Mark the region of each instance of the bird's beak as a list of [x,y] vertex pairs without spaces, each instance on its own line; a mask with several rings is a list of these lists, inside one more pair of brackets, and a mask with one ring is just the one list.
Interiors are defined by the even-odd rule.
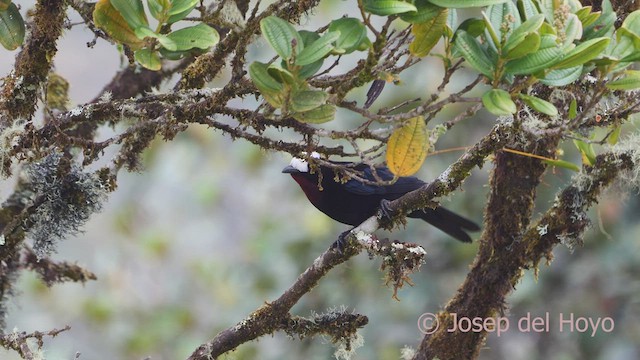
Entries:
[[299,173],[300,171],[294,167],[290,165],[286,167],[282,170],[282,173]]

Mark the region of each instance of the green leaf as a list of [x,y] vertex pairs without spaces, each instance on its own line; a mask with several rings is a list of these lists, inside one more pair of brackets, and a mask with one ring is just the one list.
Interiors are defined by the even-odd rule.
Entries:
[[136,29],[142,26],[148,26],[149,24],[143,7],[142,0],[109,0],[113,6],[122,16],[132,29]]
[[580,9],[575,13],[577,17],[578,17],[582,24],[583,28],[586,28],[593,24],[599,18],[601,14],[598,10],[598,12],[592,12],[592,6],[585,6]]
[[218,43],[220,38],[218,32],[213,28],[203,23],[197,25],[177,30],[167,35],[167,37],[175,43],[178,51],[184,51],[195,48],[203,49],[207,49]]
[[249,67],[249,75],[252,81],[269,104],[276,108],[280,108],[282,106],[284,99],[284,86],[270,75],[268,71],[268,65],[260,62],[253,62]]
[[[500,31],[499,44],[502,39],[506,39],[513,31],[513,29],[518,27],[521,25],[521,21],[518,15],[518,10],[515,4],[512,1],[508,1],[501,4],[496,4],[488,7],[486,13],[493,29]],[[504,23],[508,24],[508,26],[506,34],[502,32]],[[513,22],[509,21],[513,19]]]
[[632,90],[640,88],[640,71],[636,70],[627,70],[624,72],[625,76],[621,78],[607,83],[606,87],[612,90]]
[[569,6],[569,12],[572,13],[576,13],[579,9],[583,7],[582,2],[581,4],[580,0],[565,0],[565,4]]
[[536,15],[540,14],[539,10],[538,9],[532,0],[517,0],[517,6],[520,14],[524,17],[522,20],[528,20],[532,18]]
[[[607,57],[618,60],[622,62],[635,61],[633,58],[640,57],[640,51],[636,51],[634,44],[632,39],[626,36],[622,36],[617,40],[612,48],[611,47],[604,53],[609,54],[602,57],[607,59]],[[630,60],[626,60],[629,58]]]
[[[459,26],[456,31],[457,32],[463,30],[473,37],[475,38],[483,34],[486,28],[486,25],[483,19],[474,18],[470,18],[463,21]],[[454,39],[455,42],[455,36]]]
[[333,42],[337,40],[340,36],[340,32],[332,31],[328,32],[308,46],[304,47],[304,48],[296,58],[296,65],[301,66],[308,65],[322,59],[334,49]]
[[584,29],[583,36],[582,38],[586,40],[598,37],[610,37],[614,30],[614,26],[617,16],[613,9],[609,0],[603,0],[602,3],[602,12],[599,18],[592,24]]
[[25,26],[24,21],[16,5],[12,3],[8,5],[6,10],[0,12],[0,44],[8,50],[14,50],[21,46],[24,40],[25,34]]
[[463,8],[480,7],[498,4],[504,3],[511,0],[428,0],[434,4],[446,8]]
[[298,77],[301,79],[306,79],[314,75],[318,72],[322,66],[324,60],[320,60],[311,64],[303,66],[298,72]]
[[498,34],[491,21],[483,11],[482,16],[483,20],[485,23],[485,38],[489,48],[493,48],[497,53],[499,48],[501,48],[501,40],[498,36]]
[[417,12],[417,8],[413,5],[407,2],[390,0],[363,0],[363,6],[365,11],[376,15],[385,16],[404,13],[409,12]]
[[594,150],[592,144],[586,142],[581,140],[574,139],[573,142],[581,154],[582,156],[582,163],[591,166],[595,164],[596,155]]
[[546,22],[550,24],[554,24],[554,13],[557,9],[558,10],[556,5],[560,5],[560,4],[564,3],[564,0],[559,0],[561,1],[554,2],[554,0],[538,0],[539,8],[542,14],[544,14],[546,19]]
[[545,114],[549,116],[557,116],[558,112],[557,108],[551,103],[537,97],[523,94],[519,94],[519,96],[528,106],[537,111],[541,113]]
[[329,97],[329,95],[323,91],[315,90],[304,90],[293,93],[290,100],[289,109],[295,112],[304,112],[309,111],[318,107],[325,104]]
[[571,120],[575,119],[577,116],[577,101],[574,97],[570,103],[568,113],[568,119]]
[[573,163],[563,160],[542,160],[547,164],[553,166],[560,167],[575,171],[576,172],[580,172],[581,168]]
[[134,32],[137,37],[142,40],[146,37],[151,37],[155,38],[157,34],[147,26],[141,26],[137,28],[136,28]]
[[170,0],[147,0],[147,4],[151,14],[153,17],[161,22],[165,22],[168,16],[168,12],[172,5]]
[[491,89],[482,96],[482,102],[486,109],[493,114],[497,116],[514,114],[517,110],[516,104],[512,100],[510,95],[507,91],[500,89]]
[[614,128],[607,139],[607,141],[609,145],[616,145],[619,139],[622,127],[621,125],[618,125],[614,127]]
[[[457,16],[458,11],[455,9],[449,9],[448,13],[447,22],[447,30],[446,32],[448,37],[451,38],[453,35],[453,30],[456,26],[458,23],[458,14]],[[451,35],[449,35],[449,32],[451,32]],[[470,33],[473,35],[471,32]]]
[[170,51],[174,51],[178,50],[176,43],[165,35],[156,33],[146,26],[142,26],[135,29],[135,33],[138,38],[142,40],[147,37],[156,38],[161,45],[166,49]]
[[563,42],[563,44],[565,47],[570,45],[576,40],[581,38],[583,34],[583,28],[581,23],[578,18],[575,14],[567,14],[566,26],[564,30],[565,36]]
[[545,74],[544,78],[540,79],[540,82],[546,85],[559,87],[560,86],[564,86],[572,83],[578,79],[582,75],[583,66],[581,65],[575,67],[563,69],[551,70]]
[[182,12],[172,15],[167,19],[166,23],[168,24],[172,24],[181,20],[188,16],[193,10],[193,8],[190,8]]
[[640,60],[640,51],[635,51],[619,60],[621,61],[619,62],[635,62]]
[[622,70],[626,67],[630,65],[629,63],[621,63],[619,58],[604,54],[602,54],[597,58],[592,60],[593,65],[600,67],[606,67],[610,65],[616,65],[612,68],[608,69],[608,72],[611,73],[617,72],[618,70]]
[[304,112],[296,113],[292,114],[292,117],[300,122],[316,124],[324,123],[330,121],[334,119],[336,110],[335,106],[328,104],[324,104],[312,110]]
[[301,30],[298,32],[303,41],[304,47],[308,46],[315,41],[320,38],[319,34],[315,32],[305,30]]
[[296,55],[302,51],[304,46],[303,41],[299,34],[291,24],[275,16],[268,16],[260,21],[260,27],[263,35],[271,46],[281,58],[288,60],[292,57],[294,48],[293,44],[295,43]]
[[546,35],[548,35],[557,36],[557,32],[553,26],[546,22],[543,22],[538,32],[541,36]]
[[516,45],[512,47],[508,48],[506,47],[503,49],[504,59],[510,60],[520,58],[524,56],[537,51],[540,46],[541,40],[540,36],[536,33],[530,33],[525,37]]
[[404,13],[399,16],[404,21],[414,24],[423,23],[428,21],[437,16],[443,9],[443,8],[433,4],[428,0],[416,0],[414,3],[418,11],[414,12],[410,12]]
[[[311,64],[303,66],[298,72],[298,78],[305,79],[315,74],[322,66],[324,60],[320,60]],[[305,48],[315,41],[321,36],[314,32],[304,30],[300,30],[299,34],[303,40],[304,46]],[[286,67],[286,64],[282,65]]]
[[629,14],[621,25],[621,29],[624,29],[638,37],[640,37],[640,10],[636,10]]
[[277,65],[273,64],[268,67],[267,71],[270,75],[278,81],[282,83],[285,83],[291,86],[296,90],[299,86],[299,81],[297,77],[293,73],[286,69]]
[[99,0],[96,4],[92,15],[93,15],[94,24],[99,28],[103,30],[114,40],[121,43],[126,44],[135,50],[141,48],[145,43],[135,35],[134,31],[116,8],[112,6],[109,0]]
[[473,68],[493,80],[493,74],[495,70],[494,64],[491,61],[487,53],[476,39],[464,31],[457,31],[456,40],[454,44],[455,48]]
[[161,60],[159,54],[155,51],[145,48],[134,51],[134,58],[139,64],[148,69],[153,71],[157,71],[161,69]]
[[559,48],[555,42],[555,36],[544,35],[541,38],[540,48],[535,52],[528,55],[528,56],[508,61],[505,67],[506,72],[515,75],[529,75],[544,69],[548,68],[560,59],[562,55],[562,49]]
[[335,49],[339,51],[342,54],[348,54],[358,49],[363,41],[366,39],[367,31],[365,25],[359,20],[355,18],[341,18],[331,22],[328,29],[329,32],[339,32],[340,36],[335,43]]
[[553,69],[563,69],[582,65],[597,57],[606,49],[609,44],[610,40],[609,38],[597,38],[595,39],[588,40],[578,45],[573,49],[567,53],[561,61],[553,65]]
[[268,65],[257,61],[252,63],[249,67],[249,73],[250,77],[258,89],[262,91],[263,89],[268,92],[278,92],[284,89],[283,84],[277,81],[269,74],[268,69]]
[[175,15],[183,13],[186,11],[190,11],[198,4],[199,0],[172,0],[172,6],[170,12],[169,10],[169,15]]
[[162,47],[158,50],[163,59],[172,60],[179,60],[184,58],[193,52],[191,51],[170,51],[165,48]]
[[424,23],[416,24],[412,25],[412,32],[414,35],[414,40],[410,43],[409,50],[411,54],[418,57],[422,57],[428,55],[432,48],[438,43],[444,32],[448,14],[448,9],[442,9],[442,11],[435,17]]
[[544,15],[538,14],[526,21],[516,28],[514,30],[508,38],[503,48],[503,52],[509,52],[513,48],[517,46],[529,35],[533,33],[537,33],[538,29],[540,28],[544,21]]
[[626,39],[631,41],[634,47],[634,49],[640,49],[640,36],[624,28],[619,28],[616,32],[616,38],[618,42],[622,41]]

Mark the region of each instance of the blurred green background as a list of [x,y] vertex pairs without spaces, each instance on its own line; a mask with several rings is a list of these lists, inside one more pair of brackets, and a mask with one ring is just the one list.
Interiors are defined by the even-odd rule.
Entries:
[[[72,359],[77,351],[82,359],[182,359],[220,331],[237,323],[253,310],[280,295],[311,262],[347,227],[330,220],[310,205],[297,185],[280,170],[290,162],[288,155],[264,152],[243,141],[232,141],[217,131],[194,125],[169,144],[157,139],[144,156],[144,170],[139,173],[120,173],[118,185],[102,212],[93,217],[81,235],[62,241],[53,259],[77,262],[95,272],[99,280],[85,284],[65,284],[47,288],[31,273],[24,273],[18,280],[19,295],[13,298],[6,330],[35,331],[71,325],[71,330],[45,342],[46,359]],[[491,333],[480,359],[640,359],[640,200],[621,184],[608,191],[600,205],[589,213],[594,222],[583,247],[571,253],[563,246],[556,248],[551,266],[541,265],[538,280],[528,271],[509,299],[511,330],[499,337]],[[369,324],[361,331],[365,342],[353,359],[399,359],[403,346],[416,347],[421,337],[416,321],[423,312],[437,312],[461,285],[478,246],[459,243],[421,221],[410,221],[405,229],[378,235],[422,244],[428,252],[426,264],[412,278],[415,285],[399,291],[400,302],[392,299],[392,289],[384,286],[379,259],[370,260],[364,253],[335,269],[292,310],[297,315],[308,316],[342,306],[369,317]],[[71,98],[78,105],[94,97],[119,67],[121,60],[115,48],[101,40],[92,50],[84,45],[94,37],[81,26],[74,26],[61,40],[55,70],[71,83]],[[335,348],[324,338],[297,340],[278,333],[244,345],[228,355],[227,359],[331,359]],[[401,75],[401,85],[388,85],[374,107],[383,107],[434,92],[443,72],[437,59],[429,58]],[[481,223],[491,163],[473,173],[459,192],[442,200],[442,204]],[[496,120],[482,111],[442,137],[436,149],[472,145],[489,130]],[[594,318],[612,317],[616,326],[612,333],[580,333],[558,330],[560,314]],[[558,189],[569,181],[571,173],[563,169],[549,170],[540,186],[536,214],[546,211]],[[352,13],[353,1],[324,1],[312,18],[301,25],[312,30],[341,14]],[[426,181],[434,178],[461,154],[454,152],[428,158],[419,176]],[[523,315],[542,316],[549,312],[550,332],[523,333],[514,326]],[[362,119],[343,111],[330,127],[341,128],[356,125]],[[447,91],[454,92],[476,76],[468,70],[456,75]],[[250,49],[250,57],[265,60],[272,55],[263,41]],[[7,74],[16,54],[0,50],[0,74]],[[567,143],[565,157],[579,164],[579,154]],[[10,194],[14,180],[8,179],[0,187],[3,199]],[[464,108],[452,107],[437,120],[453,117]],[[349,94],[362,105],[367,88]],[[0,359],[19,359],[15,354],[0,349]],[[355,64],[357,54],[344,58],[344,66]],[[25,13],[32,1],[16,1]],[[236,105],[251,108],[256,101],[249,99]],[[611,238],[599,230],[598,217]],[[102,129],[101,137],[109,136],[113,129]],[[72,11],[71,22],[80,21]],[[625,131],[639,131],[634,124]]]

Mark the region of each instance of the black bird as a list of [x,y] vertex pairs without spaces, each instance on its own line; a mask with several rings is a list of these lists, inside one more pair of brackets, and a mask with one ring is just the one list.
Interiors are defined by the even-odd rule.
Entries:
[[[370,217],[376,214],[383,200],[394,200],[409,192],[418,189],[426,183],[415,177],[399,177],[396,182],[390,185],[370,185],[354,179],[342,183],[334,181],[334,173],[331,168],[324,166],[318,166],[322,174],[321,191],[318,186],[319,172],[311,173],[307,161],[297,158],[293,158],[289,166],[283,169],[282,173],[289,173],[300,186],[311,203],[318,209],[336,221],[353,226],[357,226]],[[466,231],[476,231],[480,230],[479,226],[474,222],[448,210],[442,206],[434,209],[428,208],[412,212],[406,216],[413,218],[420,218],[458,240],[465,242],[472,241]],[[354,169],[361,172],[364,179],[376,181],[369,166],[365,164],[357,164]],[[388,168],[381,166],[376,168],[376,172],[379,178],[386,181],[393,179],[393,175]],[[313,157],[320,155],[314,152]]]

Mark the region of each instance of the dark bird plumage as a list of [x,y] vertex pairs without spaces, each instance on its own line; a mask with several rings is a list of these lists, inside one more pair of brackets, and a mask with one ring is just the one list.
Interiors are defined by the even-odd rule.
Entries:
[[[351,179],[344,183],[334,181],[335,174],[331,168],[324,166],[318,167],[322,174],[321,191],[318,186],[318,180],[319,174],[309,172],[308,164],[303,160],[294,158],[289,166],[283,169],[283,173],[289,173],[300,186],[311,203],[321,211],[333,219],[345,224],[356,226],[375,214],[379,208],[382,200],[394,200],[409,192],[418,189],[426,183],[415,177],[399,177],[395,183],[386,186],[378,185],[369,185],[355,179]],[[406,216],[413,218],[420,218],[460,241],[471,242],[468,231],[477,231],[481,228],[475,223],[442,207],[438,207],[434,209],[429,208],[412,212]],[[369,166],[365,164],[357,164],[354,169],[361,172],[364,179],[375,181],[375,178]],[[387,167],[376,167],[376,172],[379,178],[386,181],[393,179],[393,175]]]

